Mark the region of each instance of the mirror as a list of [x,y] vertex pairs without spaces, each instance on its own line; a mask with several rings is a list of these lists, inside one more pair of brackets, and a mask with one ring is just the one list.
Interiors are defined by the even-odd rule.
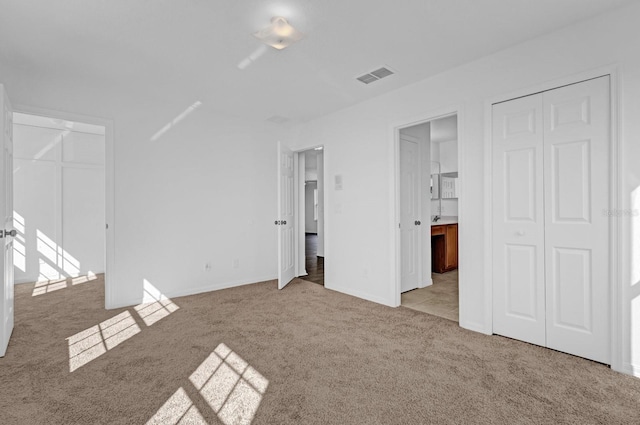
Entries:
[[439,191],[440,185],[440,175],[438,174],[431,174],[431,183],[430,190],[431,198],[432,200],[439,199],[440,197],[440,189]]
[[440,181],[440,162],[431,161],[430,169],[431,173],[430,186],[430,199],[435,200],[440,199],[440,191],[441,193],[440,186],[441,188]]

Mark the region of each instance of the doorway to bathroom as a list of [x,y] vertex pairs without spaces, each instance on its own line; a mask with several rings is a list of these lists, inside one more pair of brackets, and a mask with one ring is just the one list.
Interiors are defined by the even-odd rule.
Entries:
[[458,114],[451,114],[425,122],[400,129],[398,133],[399,205],[400,255],[400,302],[402,306],[458,322],[459,316],[458,239],[458,198],[459,192],[458,163]]

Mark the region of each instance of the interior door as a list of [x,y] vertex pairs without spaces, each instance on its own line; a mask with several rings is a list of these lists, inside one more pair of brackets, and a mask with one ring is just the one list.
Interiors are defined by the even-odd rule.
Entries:
[[609,205],[609,77],[607,76],[552,90],[543,94],[544,106],[545,229],[546,281],[546,330],[548,347],[605,363],[610,364],[609,263],[609,233],[607,209]]
[[420,146],[418,140],[409,135],[400,134],[400,214],[401,252],[401,293],[417,288],[419,283],[421,271],[421,247],[420,180]]
[[275,223],[278,229],[278,288],[282,289],[295,277],[294,230],[294,161],[293,152],[278,141],[278,218]]
[[2,131],[0,167],[0,200],[2,204],[0,208],[1,231],[3,237],[0,244],[3,252],[0,256],[0,275],[2,279],[1,310],[0,314],[2,322],[0,328],[0,357],[5,355],[14,324],[14,289],[13,266],[13,231],[9,236],[5,230],[11,232],[13,228],[13,147],[12,143],[13,129],[13,121],[12,112],[9,101],[3,86],[0,84],[0,111],[2,116],[0,120],[0,127]]
[[492,182],[493,286],[493,326],[494,333],[545,346],[544,216],[543,197],[543,150],[542,95],[537,94],[494,105],[493,110]]

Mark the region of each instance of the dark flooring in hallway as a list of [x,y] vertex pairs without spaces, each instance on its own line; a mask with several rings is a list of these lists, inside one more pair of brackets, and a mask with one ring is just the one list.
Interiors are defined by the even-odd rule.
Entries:
[[324,286],[324,257],[317,257],[317,250],[318,238],[317,234],[311,234],[307,233],[305,240],[305,253],[306,257],[305,266],[308,275],[301,278],[305,280],[319,284]]

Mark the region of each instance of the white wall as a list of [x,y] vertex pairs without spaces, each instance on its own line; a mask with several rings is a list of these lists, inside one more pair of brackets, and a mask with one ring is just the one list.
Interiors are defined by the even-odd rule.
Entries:
[[[255,122],[224,114],[224,101],[200,98],[198,93],[142,93],[122,90],[99,79],[73,79],[26,69],[9,67],[6,62],[0,61],[0,74],[17,111],[22,105],[110,119],[114,121],[115,183],[115,220],[110,224],[115,240],[114,268],[109,270],[113,293],[110,307],[138,304],[142,300],[144,279],[169,297],[271,279],[277,276],[276,228],[273,224],[276,216],[276,143],[279,139],[286,142],[286,134],[282,126],[265,121]],[[175,119],[189,109],[190,113],[174,123]],[[168,130],[151,140],[163,127]],[[204,265],[211,262],[211,271],[206,271]],[[192,108],[199,100],[200,106]]]
[[[325,264],[326,282],[335,282],[330,288],[395,306],[394,289],[395,278],[393,202],[394,172],[393,127],[419,119],[449,108],[459,106],[459,146],[461,150],[460,181],[462,192],[460,206],[460,323],[463,327],[491,333],[491,315],[487,310],[489,282],[484,254],[486,250],[485,239],[485,102],[494,97],[529,88],[539,88],[541,84],[612,64],[620,64],[620,112],[624,178],[621,182],[621,206],[629,210],[632,193],[636,194],[634,208],[640,209],[640,142],[640,61],[635,40],[640,39],[640,3],[530,41],[423,81],[304,124],[295,129],[294,135],[301,147],[325,144],[325,170],[331,183],[336,174],[343,175],[343,191],[329,187],[326,194],[326,252],[331,261]],[[621,270],[624,329],[614,337],[622,339],[624,359],[621,366],[629,372],[633,366],[640,373],[640,258],[640,239],[633,240],[634,264],[629,261],[631,242],[626,235],[622,255],[625,262]],[[629,234],[630,217],[622,212],[616,219],[623,227],[622,235]],[[633,214],[635,230],[640,226],[640,218]]]
[[[431,144],[431,160],[440,163],[440,173],[459,172],[458,159],[458,146],[457,133],[453,133],[454,138],[449,140],[442,141]],[[453,218],[458,216],[458,199],[444,199],[434,199],[431,203],[431,207],[434,215],[436,214],[442,217]],[[435,123],[443,120],[434,120]],[[439,196],[442,196],[442,191],[440,191]],[[457,122],[457,118],[454,122]]]
[[314,212],[315,208],[314,203],[314,192],[317,188],[317,181],[306,181],[305,184],[305,233],[318,233],[318,225],[317,220],[314,219]]
[[448,141],[439,143],[439,161],[441,164],[441,172],[443,173],[458,172],[458,146],[457,139],[453,139]]
[[300,154],[305,156],[305,181],[317,181],[318,179],[317,156],[317,152],[313,151],[307,151]]
[[[105,145],[104,128],[75,131],[39,118],[16,116],[14,122],[14,212],[15,228],[19,232],[14,242],[15,283],[52,280],[88,274],[104,272],[105,248],[104,216],[105,212],[105,176],[104,171]],[[74,123],[66,123],[70,128]]]
[[317,152],[316,159],[317,178],[318,198],[318,220],[317,225],[318,231],[317,252],[317,256],[321,257],[325,257],[325,198],[326,200],[325,193],[326,183],[324,163],[324,150]]

